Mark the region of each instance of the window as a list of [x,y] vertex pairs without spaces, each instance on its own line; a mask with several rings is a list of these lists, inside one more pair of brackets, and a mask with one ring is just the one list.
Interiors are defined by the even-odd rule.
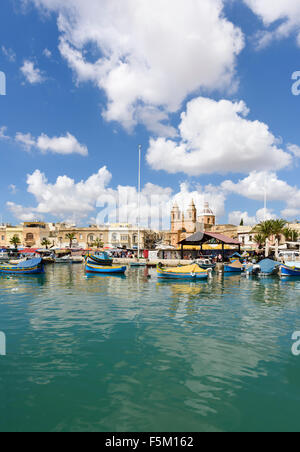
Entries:
[[128,235],[122,235],[121,237],[121,241],[124,242],[128,242]]
[[83,235],[81,233],[79,237],[80,239],[81,241],[83,239]]
[[112,240],[113,242],[117,242],[118,238],[117,234],[115,233],[113,234],[112,235]]
[[29,233],[26,235],[26,241],[30,241],[34,240],[34,238],[33,234]]

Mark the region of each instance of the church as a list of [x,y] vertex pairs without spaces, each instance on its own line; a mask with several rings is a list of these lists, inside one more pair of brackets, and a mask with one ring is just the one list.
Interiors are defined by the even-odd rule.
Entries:
[[172,246],[177,247],[178,243],[198,231],[208,231],[216,225],[216,216],[210,208],[208,202],[205,202],[203,210],[198,217],[196,206],[193,199],[186,212],[182,212],[179,207],[177,203],[175,203],[171,212],[171,242]]

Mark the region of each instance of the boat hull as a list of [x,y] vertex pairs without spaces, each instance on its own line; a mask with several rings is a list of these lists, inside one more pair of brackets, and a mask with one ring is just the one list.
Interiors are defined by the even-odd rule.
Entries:
[[208,274],[207,272],[199,273],[181,273],[169,272],[165,270],[161,269],[157,269],[158,278],[165,279],[187,280],[195,281],[200,280],[204,280],[208,279]]
[[283,276],[287,276],[300,277],[300,268],[293,267],[289,267],[284,265],[282,266],[281,267],[281,275]]
[[243,268],[236,268],[229,265],[224,265],[224,272],[227,273],[241,273],[243,272]]
[[86,273],[111,274],[125,274],[127,267],[125,266],[106,266],[94,265],[90,263],[86,263]]
[[42,265],[40,266],[33,267],[31,268],[23,269],[19,269],[16,267],[10,266],[12,267],[6,266],[1,266],[0,269],[0,274],[6,274],[21,275],[25,275],[40,274],[44,273],[44,266]]

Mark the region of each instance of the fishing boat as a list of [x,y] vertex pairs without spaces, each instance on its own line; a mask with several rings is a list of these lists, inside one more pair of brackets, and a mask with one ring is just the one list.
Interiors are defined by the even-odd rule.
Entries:
[[171,279],[190,280],[202,280],[207,279],[211,270],[204,270],[196,264],[185,266],[173,268],[164,268],[160,266],[157,267],[157,273],[159,278]]
[[300,263],[298,262],[290,262],[280,266],[280,274],[281,276],[285,276],[300,277]]
[[0,265],[0,274],[11,274],[22,275],[39,274],[44,272],[44,266],[41,258],[34,258],[36,259],[32,259],[22,262],[21,262],[15,265],[9,264],[4,265]]
[[269,259],[265,259],[263,260],[253,267],[252,274],[260,276],[270,276],[278,274],[279,269],[280,267],[280,263],[276,261]]
[[92,260],[89,257],[86,262],[86,273],[110,274],[125,274],[127,267],[125,266],[112,266],[114,265],[108,266],[102,266],[98,264],[97,264]]
[[98,252],[94,254],[89,256],[88,255],[88,259],[92,261],[96,264],[104,266],[111,266],[113,263],[113,259],[111,258],[110,257],[107,252]]
[[72,256],[68,255],[60,258],[55,258],[54,261],[57,264],[80,264],[83,262],[83,258],[79,256]]
[[211,259],[198,259],[195,263],[200,266],[200,268],[204,269],[205,270],[210,269],[214,270],[216,267],[216,263],[213,263]]
[[135,263],[131,263],[130,266],[134,268],[143,267],[144,267],[148,264],[141,262],[137,262]]
[[224,273],[241,273],[244,271],[244,267],[239,260],[237,260],[229,264],[225,264],[224,267]]

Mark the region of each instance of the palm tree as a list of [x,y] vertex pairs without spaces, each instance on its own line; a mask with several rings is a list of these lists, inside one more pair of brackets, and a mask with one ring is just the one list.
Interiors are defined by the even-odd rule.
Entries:
[[46,238],[44,238],[41,243],[41,246],[45,246],[46,248],[47,251],[48,249],[48,248],[51,244],[51,242]]
[[104,244],[103,243],[100,239],[96,239],[93,243],[92,246],[98,248],[98,249],[103,247]]
[[288,227],[283,230],[283,234],[285,237],[286,241],[297,242],[299,238],[299,233],[296,231]]
[[[283,234],[286,225],[286,221],[282,219],[279,219],[275,220],[269,220],[262,222],[253,229],[253,232],[260,236],[260,240],[261,240],[263,236],[265,242],[272,237],[274,237],[280,242],[281,237]],[[267,243],[266,246],[267,248]]]
[[15,250],[16,249],[19,247],[17,246],[21,244],[21,241],[18,235],[14,235],[10,241],[10,245],[11,244],[15,246]]
[[254,238],[254,242],[258,245],[259,249],[262,249],[265,243],[266,239],[264,235],[260,234],[256,234]]
[[76,236],[76,234],[72,233],[68,233],[67,235],[66,233],[66,238],[70,241],[70,245],[69,246],[71,250],[73,242],[75,240]]

